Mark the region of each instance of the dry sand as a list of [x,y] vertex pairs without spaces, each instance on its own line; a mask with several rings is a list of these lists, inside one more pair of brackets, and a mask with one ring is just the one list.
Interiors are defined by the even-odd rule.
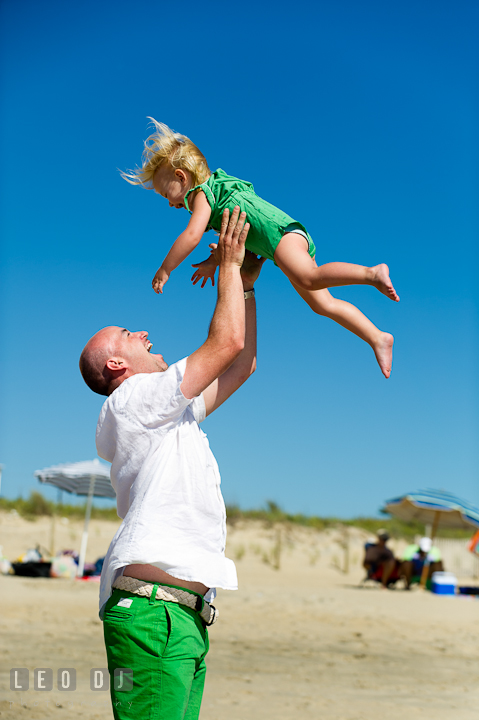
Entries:
[[[317,532],[300,528],[268,528],[250,521],[229,529],[228,555],[236,560],[240,582],[239,592],[220,592],[216,603],[222,616],[210,632],[207,681],[202,711],[203,720],[291,720],[304,716],[326,720],[416,720],[477,720],[479,713],[479,601],[470,598],[436,596],[423,592],[383,591],[378,588],[360,588],[363,532],[352,530],[350,539],[349,568],[346,574],[341,531]],[[98,584],[79,581],[7,577],[0,577],[2,641],[0,700],[0,720],[57,718],[62,720],[112,718],[108,694],[89,690],[90,669],[106,667],[98,609]],[[49,546],[50,522],[45,518],[32,523],[5,513],[0,515],[0,544],[10,560],[37,543]],[[9,674],[11,668],[29,667],[32,686],[34,668],[53,668],[55,685],[57,668],[76,668],[78,688],[73,692],[10,691]],[[92,520],[87,560],[92,561],[105,553],[117,524]],[[57,547],[79,547],[82,523],[57,523]]]

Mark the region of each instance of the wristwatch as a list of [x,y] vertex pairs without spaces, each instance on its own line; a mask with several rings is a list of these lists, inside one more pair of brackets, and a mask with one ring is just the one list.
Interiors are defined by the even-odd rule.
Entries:
[[253,289],[246,291],[244,291],[244,299],[247,300],[247,299],[255,297],[255,292],[254,287]]

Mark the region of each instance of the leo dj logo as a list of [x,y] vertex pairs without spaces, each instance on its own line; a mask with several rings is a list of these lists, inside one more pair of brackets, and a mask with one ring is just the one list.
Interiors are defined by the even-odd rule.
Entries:
[[[33,672],[33,687],[35,691],[51,691],[53,687],[53,668],[35,668]],[[76,690],[76,668],[58,668],[56,678],[56,689],[60,691],[67,691],[71,692]],[[127,692],[133,689],[133,670],[129,668],[116,668],[113,673],[113,687],[115,691]],[[25,691],[30,689],[30,672],[28,668],[12,668],[10,672],[10,689],[16,691]],[[110,687],[110,675],[108,669],[102,668],[92,668],[90,672],[90,690],[95,691],[108,691]]]

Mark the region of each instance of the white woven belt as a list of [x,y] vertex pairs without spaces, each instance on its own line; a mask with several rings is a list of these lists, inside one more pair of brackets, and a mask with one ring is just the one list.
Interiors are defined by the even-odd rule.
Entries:
[[[218,618],[219,612],[215,607],[207,602],[200,596],[181,589],[158,584],[155,599],[169,602],[173,602],[184,605],[198,612],[208,627],[214,624]],[[151,597],[154,588],[156,584],[145,582],[132,577],[124,576],[120,576],[115,581],[112,587],[116,589],[124,590],[143,597]]]

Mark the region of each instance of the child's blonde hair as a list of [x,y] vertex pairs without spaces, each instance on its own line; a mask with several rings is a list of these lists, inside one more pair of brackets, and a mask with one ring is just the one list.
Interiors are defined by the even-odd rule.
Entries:
[[143,186],[150,189],[153,187],[153,177],[156,170],[164,165],[168,165],[174,169],[182,169],[190,172],[195,186],[205,182],[211,175],[206,159],[201,152],[192,142],[189,138],[173,131],[166,125],[158,122],[153,118],[149,117],[156,131],[148,137],[144,144],[145,146],[142,156],[142,165],[134,170],[126,172],[121,172],[122,177],[131,184]]

